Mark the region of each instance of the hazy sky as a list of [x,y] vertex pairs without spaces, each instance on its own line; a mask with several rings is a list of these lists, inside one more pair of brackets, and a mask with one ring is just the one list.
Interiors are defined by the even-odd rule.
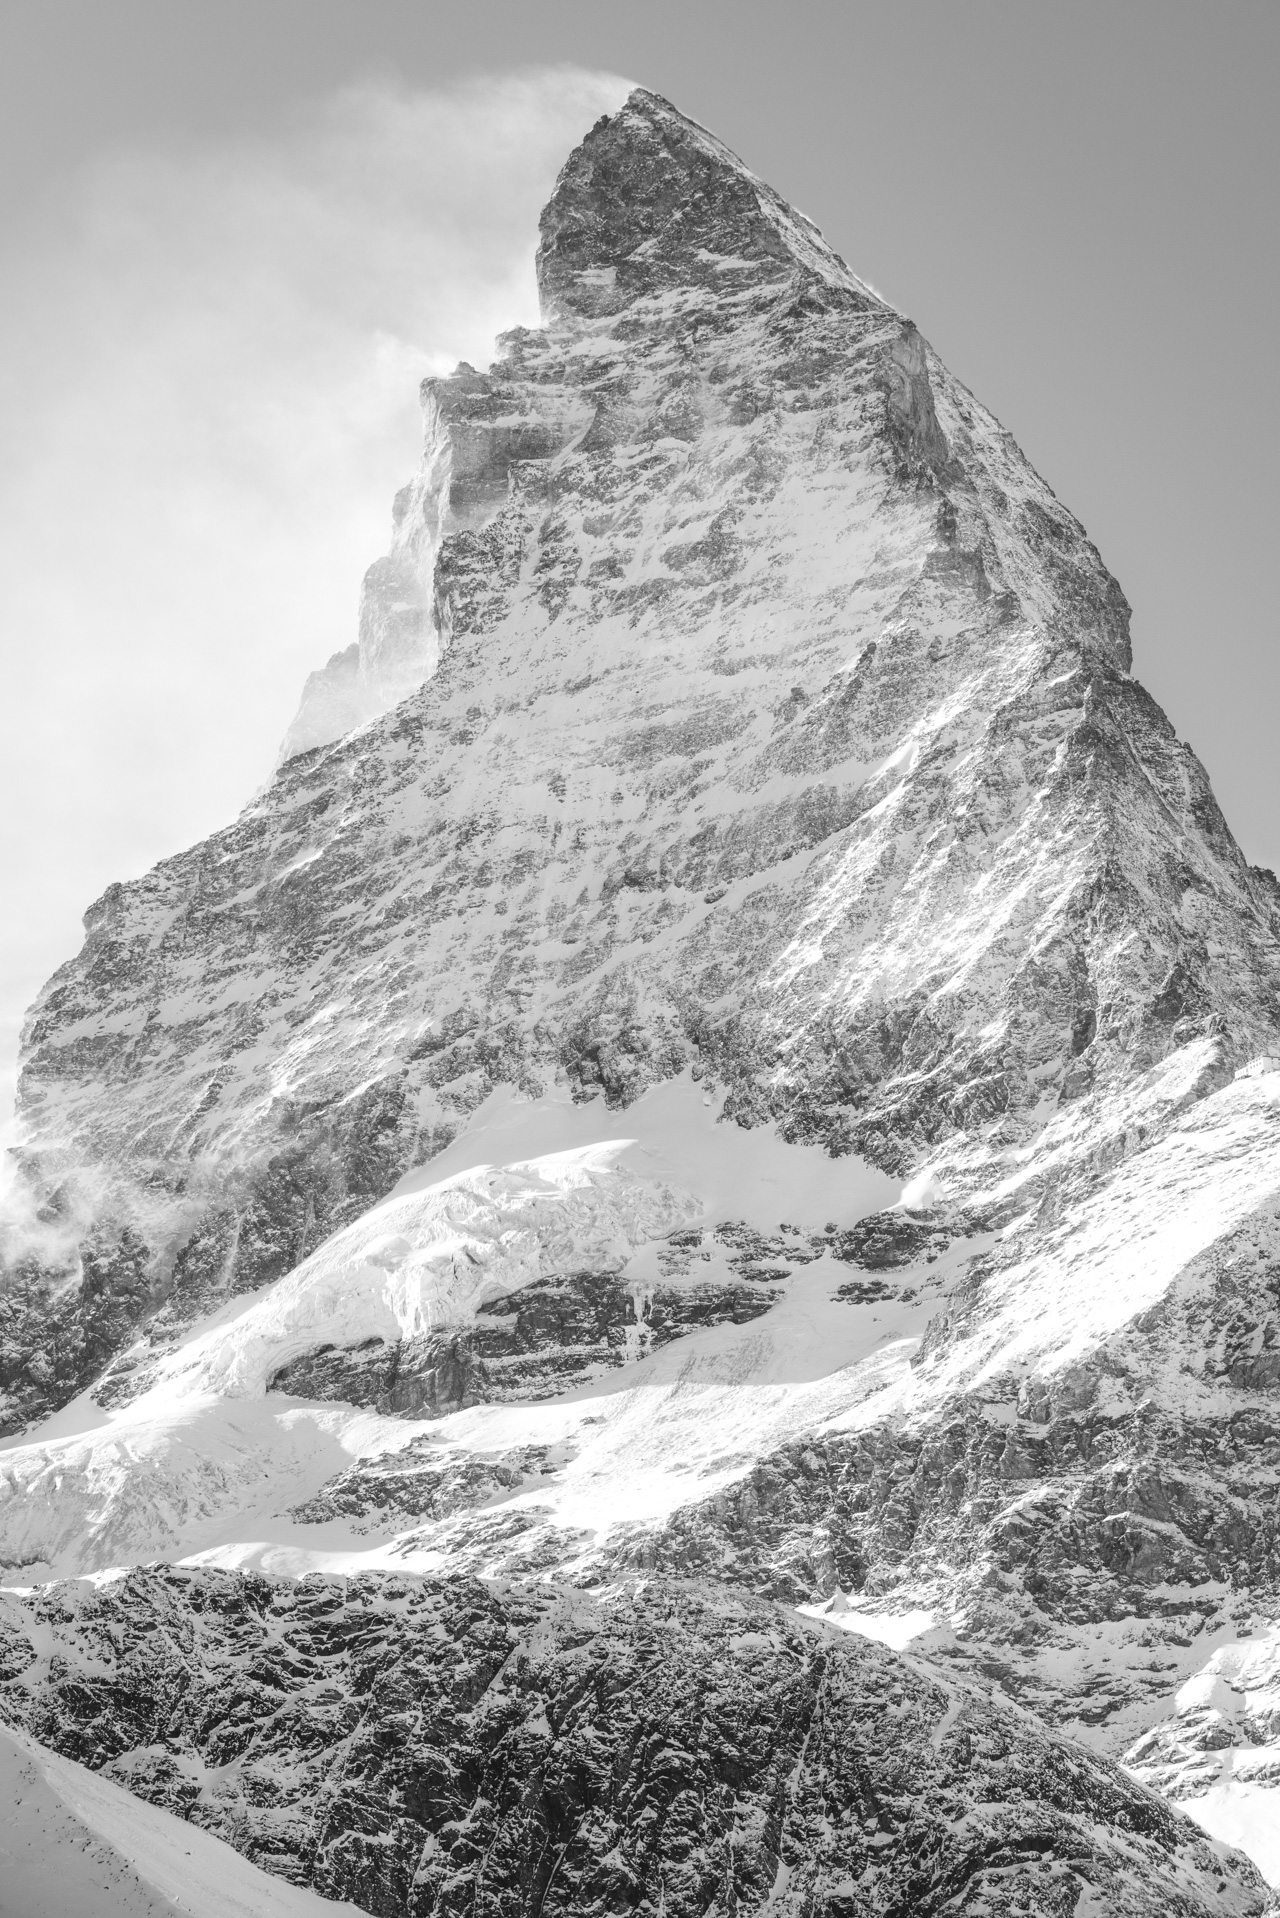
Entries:
[[1280,696],[1274,568],[1279,380],[1272,334],[1280,293],[1275,227],[1280,6],[1165,0],[896,0],[882,5],[643,0],[643,5],[386,0],[4,0],[0,49],[0,1079],[23,1005],[79,940],[78,913],[103,888],[226,821],[267,773],[307,671],[352,638],[360,572],[385,544],[391,494],[414,467],[420,373],[486,355],[494,331],[535,317],[531,267],[538,209],[566,152],[627,78],[656,88],[710,127],[819,224],[852,265],[913,317],[953,369],[993,408],[1094,538],[1133,603],[1136,668],[1204,760],[1247,856],[1280,868],[1272,737]]

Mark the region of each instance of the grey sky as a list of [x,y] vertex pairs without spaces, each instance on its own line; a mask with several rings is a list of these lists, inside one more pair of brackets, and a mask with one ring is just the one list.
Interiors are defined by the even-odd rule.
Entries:
[[[380,549],[391,493],[415,460],[415,377],[443,354],[480,350],[495,325],[526,318],[536,208],[562,151],[591,118],[593,82],[563,76],[449,91],[459,81],[561,64],[644,82],[707,124],[820,225],[854,267],[911,315],[954,370],[993,408],[1090,532],[1133,603],[1136,669],[1198,751],[1249,858],[1280,867],[1272,740],[1280,683],[1271,556],[1277,510],[1276,246],[1278,7],[1157,0],[872,5],[648,0],[642,5],[355,0],[7,0],[0,26],[0,369],[8,580],[0,590],[0,774],[6,919],[0,963],[0,1054],[20,1007],[78,938],[77,914],[97,891],[226,819],[265,774],[307,668],[352,636],[359,571]],[[335,107],[334,90],[378,83]]]

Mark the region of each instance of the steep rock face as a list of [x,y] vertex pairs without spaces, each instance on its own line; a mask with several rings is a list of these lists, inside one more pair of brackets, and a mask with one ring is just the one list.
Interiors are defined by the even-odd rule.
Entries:
[[424,404],[424,451],[419,475],[396,496],[393,507],[393,539],[390,551],[369,568],[361,587],[358,640],[307,680],[298,712],[281,745],[281,763],[343,736],[399,704],[434,671],[439,661],[439,639],[432,616],[432,579],[458,456],[450,426],[438,405]]
[[452,1913],[730,1912],[913,1915],[963,1911],[1195,1918],[1196,1913],[1260,1914],[1268,1901],[1262,1879],[1106,1761],[1084,1753],[967,1685],[942,1680],[868,1641],[851,1640],[724,1588],[662,1583],[603,1602],[549,1588],[506,1592],[473,1581],[275,1581],[229,1574],[144,1571],[96,1592],[69,1585],[2,1606],[0,1710],[50,1745],[228,1840],[256,1863],[383,1918]]
[[640,1299],[615,1274],[581,1271],[538,1283],[495,1301],[468,1326],[415,1339],[387,1341],[375,1335],[349,1347],[317,1346],[273,1371],[267,1389],[307,1399],[336,1399],[412,1416],[441,1414],[484,1401],[532,1402],[586,1383],[602,1370],[639,1358],[694,1327],[745,1323],[768,1312],[778,1295],[766,1285],[750,1284],[656,1288]]
[[440,636],[433,601],[434,567],[445,534],[483,523],[505,504],[509,470],[518,460],[549,457],[563,441],[565,422],[553,419],[510,422],[495,417],[486,382],[463,362],[450,381],[428,381],[423,387],[424,451],[419,475],[395,497],[392,549],[370,567],[362,583],[358,640],[307,680],[299,710],[281,745],[280,762],[326,745],[396,706],[436,670],[440,655]]
[[731,1117],[784,1125],[901,1168],[952,1149],[967,1187],[996,1127],[1004,1144],[1036,1135],[1047,1111],[1136,1081],[1175,1046],[1209,1035],[1229,1065],[1277,1048],[1275,886],[1243,864],[1197,764],[1129,673],[1125,602],[1085,536],[1001,430],[899,317],[723,148],[653,96],[638,93],[572,157],[545,215],[539,263],[548,326],[507,336],[493,369],[430,384],[428,464],[405,504],[393,570],[430,552],[440,668],[419,692],[351,738],[295,756],[234,827],[97,902],[83,952],[50,981],[27,1027],[22,1093],[27,1163],[47,1220],[63,1222],[67,1262],[52,1280],[32,1262],[12,1295],[4,1378],[19,1418],[88,1381],[129,1329],[168,1296],[189,1312],[275,1277],[457,1131],[491,1083],[561,1073],[616,1102],[691,1061],[729,1085]]

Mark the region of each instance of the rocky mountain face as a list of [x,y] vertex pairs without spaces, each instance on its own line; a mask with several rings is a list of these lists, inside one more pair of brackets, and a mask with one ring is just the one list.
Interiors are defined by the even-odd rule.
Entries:
[[1280,1605],[1280,887],[1241,857],[1194,757],[1132,675],[1125,600],[1079,525],[915,330],[718,141],[642,90],[571,155],[541,222],[542,329],[504,335],[493,367],[427,382],[423,471],[397,500],[394,549],[367,577],[359,644],[311,680],[276,776],[233,826],[91,907],[84,950],[53,977],[29,1017],[21,1085],[23,1206],[4,1229],[0,1557],[24,1585],[158,1558],[199,1568],[13,1599],[7,1712],[43,1739],[230,1838],[260,1864],[379,1913],[473,1909],[485,1857],[500,1908],[1027,1912],[1261,1910],[1260,1880],[1206,1847],[1113,1760],[1202,1812],[1228,1775],[1186,1754],[1269,1742],[1267,1713],[1199,1714],[1200,1668],[1236,1671]]
[[1260,1911],[1259,1881],[1139,1785],[979,1690],[945,1681],[887,1652],[717,1586],[660,1583],[614,1598],[466,1581],[358,1579],[339,1597],[326,1581],[144,1570],[90,1595],[72,1586],[3,1607],[3,1706],[45,1743],[233,1842],[256,1863],[375,1914],[660,1911],[683,1915],[765,1908],[783,1914],[1075,1913],[1083,1909],[1166,1918]]

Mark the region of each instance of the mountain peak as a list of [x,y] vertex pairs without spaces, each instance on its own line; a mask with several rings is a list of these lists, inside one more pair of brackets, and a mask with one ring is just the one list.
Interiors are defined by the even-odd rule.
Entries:
[[775,283],[802,277],[883,305],[829,246],[816,226],[755,176],[729,148],[656,93],[637,87],[617,113],[602,117],[568,158],[541,218],[537,271],[543,307],[548,317],[602,315],[678,286],[724,287]]
[[[543,220],[539,270],[549,325],[512,330],[493,366],[424,382],[424,462],[394,505],[392,549],[366,575],[358,643],[314,679],[284,762],[237,823],[103,896],[24,1031],[20,1208],[0,1223],[0,1435],[0,1550],[6,1579],[96,1582],[0,1603],[0,1706],[139,1792],[189,1810],[292,1877],[395,1918],[489,1898],[525,1910],[524,1859],[558,1852],[548,1918],[595,1907],[602,1887],[661,1888],[669,1918],[698,1918],[715,1883],[746,1913],[758,1888],[776,1918],[834,1908],[938,1910],[961,1884],[967,1909],[1263,1918],[1266,1889],[1104,1757],[1108,1748],[1172,1798],[1211,1792],[1223,1830],[1275,1826],[1274,1643],[1260,1631],[1280,1578],[1274,1492],[1280,1405],[1280,887],[1245,864],[1195,758],[1130,671],[1127,601],[1081,526],[911,324],[861,286],[808,222],[667,101],[636,91],[570,155]],[[586,1669],[637,1676],[596,1741],[573,1843],[562,1845],[564,1723]],[[682,1702],[705,1670],[715,1737],[698,1745]],[[915,1787],[942,1822],[862,1815]],[[497,1712],[451,1712],[504,1672]],[[703,1827],[665,1813],[673,1793],[711,1808]],[[728,1856],[722,1793],[743,1804]],[[875,1784],[888,1699],[896,1742]]]

